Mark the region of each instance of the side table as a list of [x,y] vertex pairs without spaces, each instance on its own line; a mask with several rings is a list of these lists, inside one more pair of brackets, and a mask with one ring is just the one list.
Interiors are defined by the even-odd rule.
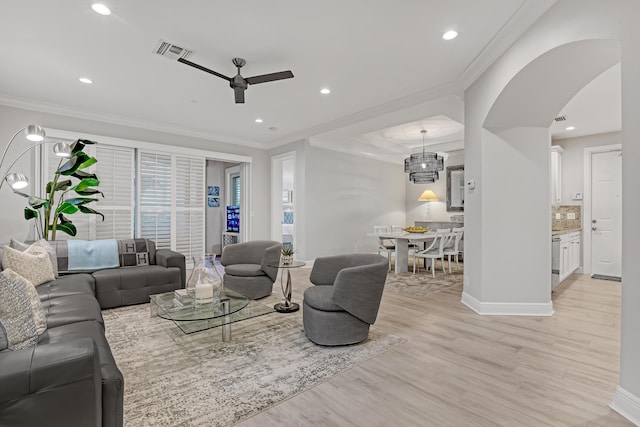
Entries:
[[284,297],[284,302],[280,303],[274,305],[274,309],[279,312],[288,313],[298,311],[300,307],[298,303],[291,303],[292,287],[290,269],[295,268],[302,267],[306,265],[303,261],[293,261],[287,264],[283,264],[281,261],[277,264],[268,264],[271,268],[286,269],[287,273],[287,277],[286,288],[283,284],[284,270],[281,276],[281,287]]

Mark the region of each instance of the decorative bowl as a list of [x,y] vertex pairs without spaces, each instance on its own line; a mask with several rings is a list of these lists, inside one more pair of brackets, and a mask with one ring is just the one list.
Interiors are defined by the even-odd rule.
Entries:
[[415,228],[403,228],[404,231],[410,233],[425,233],[430,231],[430,229],[429,227],[417,228],[413,227]]

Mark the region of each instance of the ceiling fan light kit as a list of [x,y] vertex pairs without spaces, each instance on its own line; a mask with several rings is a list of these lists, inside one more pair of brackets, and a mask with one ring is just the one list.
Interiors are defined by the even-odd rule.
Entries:
[[249,85],[253,85],[263,83],[292,78],[294,77],[293,73],[290,70],[244,78],[240,73],[240,69],[247,63],[243,58],[233,58],[232,62],[237,68],[237,75],[231,78],[205,67],[183,58],[179,58],[178,61],[182,63],[211,74],[228,81],[230,86],[234,91],[235,103],[245,103],[245,98],[244,93]]

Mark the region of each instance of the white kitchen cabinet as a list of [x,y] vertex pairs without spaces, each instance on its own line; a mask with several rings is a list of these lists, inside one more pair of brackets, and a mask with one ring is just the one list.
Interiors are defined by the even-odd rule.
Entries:
[[[580,231],[562,234],[554,237],[559,239],[558,253],[553,255],[558,257],[557,263],[558,269],[558,283],[560,283],[580,267],[581,253],[581,236]],[[556,261],[552,262],[552,266],[556,265]]]
[[551,204],[560,204],[561,202],[562,191],[561,187],[562,179],[562,154],[564,150],[561,146],[551,146]]

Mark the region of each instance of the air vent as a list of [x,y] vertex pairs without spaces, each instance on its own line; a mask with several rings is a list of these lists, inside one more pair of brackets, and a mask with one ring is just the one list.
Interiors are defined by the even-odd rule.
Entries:
[[155,54],[161,55],[173,60],[178,60],[176,59],[182,58],[186,59],[192,55],[194,51],[186,49],[170,43],[160,40],[159,44],[158,44],[154,50]]
[[553,119],[555,120],[553,121],[557,122],[566,121],[566,116],[562,115],[563,116],[559,116]]

